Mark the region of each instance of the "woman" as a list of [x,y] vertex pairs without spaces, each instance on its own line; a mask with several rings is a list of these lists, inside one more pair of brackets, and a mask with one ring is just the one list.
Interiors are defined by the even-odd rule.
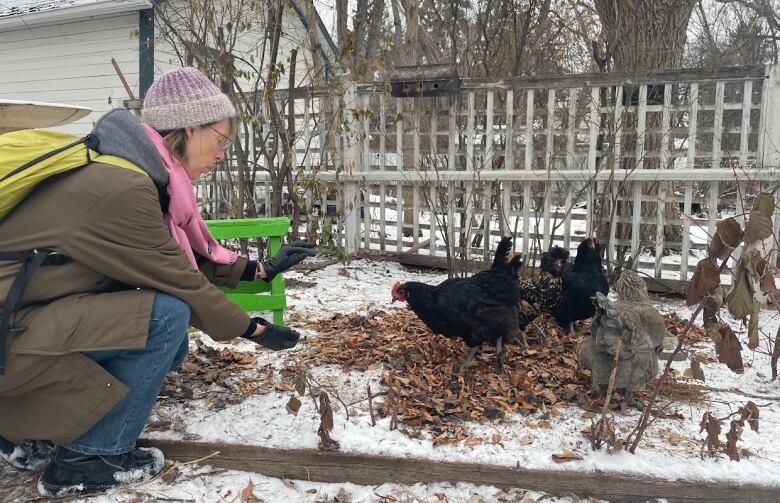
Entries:
[[[97,162],[43,183],[0,223],[1,250],[49,249],[70,258],[64,264],[37,269],[28,284],[21,307],[14,313],[14,329],[0,388],[0,456],[21,469],[39,469],[46,464],[37,487],[44,496],[60,496],[104,491],[117,485],[151,480],[163,467],[163,456],[159,450],[134,448],[167,373],[179,365],[188,352],[187,325],[192,325],[220,341],[243,336],[275,351],[296,345],[299,333],[247,315],[225,297],[216,286],[235,286],[239,280],[269,279],[314,253],[306,242],[282,248],[276,256],[259,264],[224,249],[211,237],[196,208],[190,180],[197,179],[223,157],[236,113],[228,98],[202,74],[191,67],[169,71],[155,82],[145,97],[144,126],[129,112],[118,108],[101,117],[91,134],[99,152],[132,162],[130,168]],[[20,265],[0,261],[0,305],[4,301]],[[47,450],[56,445],[49,459]]]

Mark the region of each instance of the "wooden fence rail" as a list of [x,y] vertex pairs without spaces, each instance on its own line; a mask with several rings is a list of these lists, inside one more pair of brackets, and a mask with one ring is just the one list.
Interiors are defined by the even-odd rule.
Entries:
[[519,467],[434,461],[421,459],[398,458],[306,449],[274,449],[246,445],[141,439],[138,445],[159,447],[167,457],[185,462],[208,457],[206,463],[225,468],[257,472],[270,477],[338,483],[347,482],[363,485],[434,483],[447,481],[489,485],[505,489],[513,487],[542,491],[559,496],[577,496],[602,498],[614,502],[631,502],[662,498],[673,503],[695,502],[720,503],[774,503],[780,500],[780,487],[710,481],[671,480],[626,474],[567,470],[536,470]]

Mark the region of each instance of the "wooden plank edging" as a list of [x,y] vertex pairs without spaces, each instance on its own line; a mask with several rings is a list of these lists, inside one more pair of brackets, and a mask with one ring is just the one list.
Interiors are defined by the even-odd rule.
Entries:
[[259,473],[271,477],[336,483],[347,482],[362,485],[433,483],[446,481],[490,485],[505,489],[512,487],[541,491],[558,496],[576,495],[584,497],[591,496],[615,502],[644,501],[655,498],[664,498],[671,502],[775,503],[780,500],[780,487],[708,481],[669,480],[616,473],[538,470],[491,465],[433,461],[413,458],[399,458],[307,449],[273,449],[264,447],[233,444],[142,439],[138,441],[139,446],[160,448],[167,457],[185,462],[202,458],[219,451],[205,462],[218,467]]

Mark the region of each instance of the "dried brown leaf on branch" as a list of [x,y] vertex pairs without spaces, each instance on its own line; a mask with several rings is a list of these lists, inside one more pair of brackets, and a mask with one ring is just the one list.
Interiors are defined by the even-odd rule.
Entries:
[[720,269],[711,258],[705,258],[700,260],[695,271],[688,288],[686,303],[689,307],[698,304],[703,298],[714,294],[716,290],[720,285]]
[[299,396],[304,396],[306,389],[306,374],[304,370],[300,369],[296,374],[295,384],[294,387]]
[[752,401],[748,401],[745,406],[741,407],[739,411],[742,420],[747,422],[750,427],[753,431],[758,432],[759,430],[759,409],[757,405]]
[[733,287],[725,299],[729,311],[734,318],[743,321],[749,321],[748,340],[748,347],[755,350],[759,345],[758,333],[758,323],[761,307],[767,299],[760,291],[760,278],[754,266],[760,259],[757,250],[749,250],[742,255],[737,265]]
[[751,255],[750,264],[750,270],[755,274],[758,279],[758,287],[761,292],[765,294],[770,294],[778,291],[775,282],[774,271],[765,258],[761,256],[757,251]]
[[773,232],[772,217],[774,210],[775,203],[774,196],[768,193],[762,193],[757,196],[746,226],[744,236],[744,240],[747,246],[772,236]]
[[739,341],[730,326],[722,324],[718,332],[720,337],[716,344],[716,350],[719,362],[726,364],[734,373],[744,373],[744,366],[741,355],[741,345]]
[[732,250],[738,246],[743,236],[741,227],[735,218],[731,217],[718,223],[716,228],[716,232],[711,241],[708,248],[708,256],[712,259],[716,259],[725,260],[730,254]]
[[324,392],[320,392],[319,398],[320,414],[320,425],[318,429],[318,435],[320,436],[319,449],[324,450],[339,450],[339,443],[335,440],[331,438],[329,432],[332,431],[334,424],[333,412],[328,394]]
[[719,421],[709,412],[705,412],[700,423],[700,433],[705,431],[707,432],[706,443],[710,455],[715,455],[720,451],[721,443],[718,437],[721,431],[721,427]]
[[772,374],[772,378],[773,382],[777,377],[778,373],[777,365],[778,367],[778,360],[780,360],[780,328],[779,326],[773,343],[773,349],[770,362]]
[[732,461],[740,461],[739,449],[736,442],[740,439],[744,425],[743,420],[732,420],[730,424],[730,429],[726,435],[727,441],[724,450]]
[[743,264],[743,260],[740,260],[735,271],[734,283],[731,290],[725,298],[730,314],[737,320],[745,321],[752,311],[753,297],[748,270]]

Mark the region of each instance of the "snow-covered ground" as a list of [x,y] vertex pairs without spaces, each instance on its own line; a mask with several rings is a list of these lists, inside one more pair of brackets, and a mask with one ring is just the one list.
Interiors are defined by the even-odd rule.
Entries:
[[[390,418],[379,418],[373,427],[365,401],[350,407],[349,420],[339,405],[334,405],[334,428],[331,434],[344,452],[523,467],[531,469],[617,472],[664,478],[776,485],[780,490],[780,444],[773,441],[780,428],[780,381],[771,381],[769,356],[743,348],[744,374],[736,375],[714,359],[714,348],[707,344],[691,351],[711,358],[702,364],[707,382],[701,384],[724,391],[709,391],[701,404],[679,400],[666,406],[666,415],[650,425],[636,453],[592,451],[589,439],[581,432],[594,422],[594,415],[572,405],[526,416],[516,413],[497,421],[463,424],[467,438],[482,438],[486,441],[434,446],[431,433],[424,429],[414,438],[389,427]],[[186,468],[172,484],[159,479],[140,487],[124,489],[88,500],[104,502],[157,500],[196,501],[254,501],[240,498],[251,480],[254,497],[270,502],[349,501],[439,501],[460,502],[495,501],[578,501],[530,492],[504,493],[493,487],[441,484],[405,487],[397,485],[374,487],[270,479],[257,474],[223,471],[207,466]],[[311,400],[304,398],[297,415],[288,414],[285,404],[297,393],[272,386],[268,392],[255,394],[238,403],[214,409],[208,400],[159,400],[149,422],[174,426],[143,433],[146,438],[223,442],[279,448],[317,448],[319,417]],[[293,272],[284,275],[289,280],[287,320],[293,326],[343,313],[371,314],[372,310],[405,309],[405,305],[391,304],[390,288],[397,281],[419,280],[435,284],[446,278],[446,274],[408,270],[392,262],[356,260],[346,264],[335,264],[311,273]],[[745,427],[738,445],[742,450],[742,461],[736,462],[723,455],[701,459],[700,421],[705,410],[723,419],[751,399],[760,409],[759,432]],[[318,381],[336,389],[344,402],[358,401],[365,396],[366,383],[379,392],[381,369],[345,372],[338,366],[325,366],[311,370]],[[256,368],[281,380],[280,371],[311,347],[305,342],[285,354],[260,351],[247,340],[224,346],[197,332],[193,337],[212,347],[257,353]],[[616,433],[624,438],[638,421],[639,411],[615,411]],[[761,313],[762,349],[768,336],[774,337],[780,325],[778,312],[766,310]],[[692,312],[681,300],[658,302],[659,310],[688,318]],[[567,449],[576,452],[583,459],[557,464],[551,456]],[[743,343],[747,330],[726,316]],[[682,375],[689,361],[676,362],[673,367]],[[317,338],[315,331],[302,329],[305,338]],[[725,423],[721,438],[724,442],[729,422]]]

